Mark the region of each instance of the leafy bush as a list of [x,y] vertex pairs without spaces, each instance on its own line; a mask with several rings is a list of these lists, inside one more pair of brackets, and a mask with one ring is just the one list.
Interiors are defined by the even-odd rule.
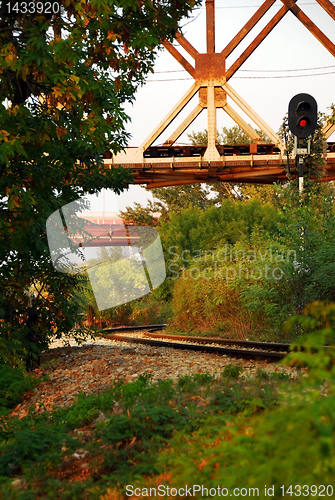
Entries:
[[64,439],[64,427],[60,426],[54,427],[46,426],[44,422],[39,422],[36,426],[32,427],[28,426],[17,429],[14,435],[9,438],[7,445],[2,451],[0,455],[0,476],[10,475],[14,473],[20,473],[23,467],[28,467],[45,461],[45,467],[51,464],[55,465],[61,462],[61,447],[65,444]]
[[18,368],[13,368],[7,364],[0,364],[0,413],[14,407],[22,401],[24,394],[36,387],[39,382],[34,377],[25,375],[23,371]]
[[[335,304],[317,301],[305,307],[303,314],[294,316],[287,322],[286,327],[289,331],[297,326],[300,335],[291,346],[291,353],[286,359],[286,363],[296,366],[306,366],[309,372],[309,377],[318,380],[328,379],[332,380],[335,375]],[[300,334],[305,333],[305,335]]]
[[206,251],[200,256],[191,260],[188,269],[182,269],[179,279],[175,280],[173,301],[174,317],[169,326],[173,329],[186,330],[210,330],[214,333],[238,339],[263,337],[272,339],[280,337],[282,326],[288,315],[294,312],[292,304],[277,292],[288,268],[294,267],[294,254],[290,254],[286,245],[275,243],[257,231],[252,233],[250,239],[232,246],[219,247],[209,255]]
[[[274,498],[281,498],[280,486],[284,485],[286,490],[290,485],[332,485],[335,471],[334,451],[335,431],[333,409],[335,402],[334,394],[327,398],[320,397],[320,392],[316,392],[307,399],[297,395],[287,399],[285,404],[274,410],[255,416],[250,419],[241,418],[229,419],[219,425],[212,425],[195,432],[191,438],[181,433],[176,434],[170,442],[169,450],[162,453],[159,460],[159,465],[169,479],[168,486],[178,488],[188,484],[204,485],[208,488],[216,488],[220,484],[232,492],[233,488],[259,488],[260,497],[264,497],[264,486],[274,486]],[[226,395],[225,402],[233,408],[234,403]],[[195,498],[202,498],[199,493]]]

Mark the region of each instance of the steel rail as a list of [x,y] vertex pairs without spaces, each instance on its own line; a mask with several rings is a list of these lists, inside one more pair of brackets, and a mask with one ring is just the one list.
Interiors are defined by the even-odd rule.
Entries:
[[115,333],[122,332],[148,330],[145,334],[148,337],[171,340],[180,340],[182,341],[208,344],[235,345],[253,348],[254,347],[259,348],[264,350],[279,351],[281,352],[289,350],[290,344],[284,343],[265,342],[244,340],[232,339],[226,339],[211,337],[201,337],[163,334],[159,333],[159,334],[154,333],[155,331],[162,330],[168,325],[166,324],[159,324],[157,325],[134,326],[111,328],[104,329],[103,332],[111,332]]
[[149,332],[145,334],[147,337],[167,339],[180,340],[190,342],[205,343],[209,344],[212,343],[223,345],[235,345],[249,347],[255,347],[260,348],[264,350],[279,351],[281,352],[289,350],[290,344],[286,343],[280,343],[266,342],[243,340],[231,339],[227,339],[208,337],[200,337],[173,335],[156,334],[152,332]]
[[149,330],[154,329],[155,331],[163,329],[168,325],[166,324],[160,324],[156,325],[138,326],[129,326],[113,328],[107,328],[102,331],[103,333],[106,332],[124,332],[122,331],[128,332],[126,331]]
[[242,358],[252,360],[266,360],[269,362],[276,362],[283,358],[288,352],[280,352],[243,349],[235,349],[227,347],[223,347],[195,344],[171,342],[164,341],[145,338],[131,337],[116,334],[112,335],[105,334],[106,337],[112,340],[116,340],[126,342],[143,344],[158,347],[197,351],[208,352],[225,355],[232,357]]
[[[121,331],[121,328],[109,329],[104,330],[116,333],[113,335],[104,335],[112,340],[116,340],[128,342],[139,343],[153,346],[207,352],[228,355],[232,357],[243,358],[251,360],[266,360],[269,362],[276,362],[285,357],[290,351],[290,344],[286,343],[280,343],[218,338],[210,337],[195,337],[176,335],[168,335],[154,332],[164,329],[167,325],[150,325],[142,327],[124,327],[124,331],[139,330],[148,330],[143,334],[148,338],[130,337],[116,334]],[[220,347],[232,345],[242,347],[244,349],[239,349],[228,347]],[[172,342],[169,340],[179,340],[184,343]],[[214,347],[207,344],[216,344]],[[315,346],[316,351],[318,346]],[[324,347],[331,348],[329,346]]]

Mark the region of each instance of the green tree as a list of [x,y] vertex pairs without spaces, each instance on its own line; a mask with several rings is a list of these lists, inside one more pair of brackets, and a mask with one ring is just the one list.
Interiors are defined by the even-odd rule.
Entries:
[[[189,134],[187,134],[188,137],[191,142],[192,145],[207,145],[208,141],[208,132],[206,128],[205,130],[197,132],[193,131]],[[220,135],[218,131],[217,132],[217,143],[220,143]]]
[[146,207],[142,207],[139,203],[135,203],[135,208],[127,207],[127,210],[121,212],[123,219],[127,222],[135,223],[141,225],[156,226],[161,221],[165,222],[168,221],[172,212],[179,214],[184,210],[190,207],[195,207],[204,210],[214,203],[208,198],[209,190],[205,185],[199,184],[193,185],[187,185],[157,188],[150,190],[155,198],[154,202],[150,201]]
[[[171,40],[179,27],[180,18],[188,15],[199,0],[170,0],[163,3],[137,0],[121,1],[79,1],[65,0],[59,14],[19,13],[2,2],[0,10],[0,182],[0,288],[1,339],[5,349],[14,349],[16,337],[24,342],[17,344],[16,359],[26,357],[28,369],[32,367],[40,349],[45,347],[52,332],[59,334],[69,332],[78,316],[78,304],[74,299],[78,288],[84,284],[79,276],[62,274],[52,268],[46,237],[46,221],[51,214],[62,206],[79,198],[86,192],[93,193],[104,187],[119,191],[133,181],[129,171],[121,168],[104,169],[102,157],[106,151],[117,152],[125,146],[129,135],[126,131],[128,118],[123,109],[124,102],[134,100],[135,91],[152,69],[159,44],[166,38]],[[25,294],[32,286],[35,293],[34,299]]]
[[247,202],[241,202],[225,199],[220,207],[212,206],[205,211],[192,207],[185,210],[180,214],[172,214],[170,220],[161,224],[160,235],[165,248],[175,245],[179,258],[184,249],[192,253],[196,250],[204,251],[228,245],[232,245],[241,240],[248,239],[254,230],[258,228],[263,232],[273,236],[278,235],[277,225],[281,219],[275,208],[270,204],[262,205],[259,200],[254,199]]
[[251,138],[238,126],[234,126],[229,128],[224,127],[222,128],[222,132],[220,135],[220,143],[228,145],[239,144],[249,144],[253,142]]
[[[237,125],[229,128],[222,126],[222,132],[217,131],[217,143],[226,145],[243,144],[249,144],[253,142],[251,138],[244,132],[242,128]],[[206,145],[208,141],[208,132],[206,128],[202,131],[197,132],[193,131],[187,135],[193,145]],[[271,143],[270,139],[267,137],[263,131],[259,129],[255,129],[255,130],[262,140],[268,143]]]
[[320,186],[321,183],[313,183],[306,191],[302,200],[298,195],[296,186],[291,186],[283,192],[281,211],[285,218],[285,223],[281,223],[280,229],[282,234],[281,240],[296,253],[296,265],[287,270],[285,278],[278,288],[277,292],[282,295],[284,301],[285,294],[289,298],[297,312],[301,312],[306,305],[317,300],[330,301],[335,301],[334,272],[334,257],[335,217],[333,205],[334,192],[330,185]]

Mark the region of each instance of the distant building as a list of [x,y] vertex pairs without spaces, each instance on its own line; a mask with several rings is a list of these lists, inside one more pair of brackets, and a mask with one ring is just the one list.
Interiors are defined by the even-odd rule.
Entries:
[[78,215],[82,218],[84,218],[95,224],[100,225],[123,225],[123,221],[119,212],[107,212],[89,211],[86,212],[82,212]]
[[112,246],[125,246],[134,245],[138,239],[138,235],[134,233],[130,234],[127,227],[132,225],[130,223],[125,226],[120,214],[116,212],[100,212],[89,211],[85,212],[81,212],[79,216],[89,221],[86,228],[87,232],[91,234],[92,238],[89,240],[84,241],[84,238],[80,235],[73,237],[73,240],[79,242],[80,246],[87,247]]

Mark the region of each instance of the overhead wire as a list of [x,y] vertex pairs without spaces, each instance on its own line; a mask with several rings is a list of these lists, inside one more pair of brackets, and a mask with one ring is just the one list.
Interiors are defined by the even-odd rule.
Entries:
[[[295,75],[287,75],[265,76],[234,76],[235,79],[275,79],[292,78],[296,78],[316,76],[322,76],[326,75],[335,74],[335,71],[329,71],[331,72],[315,73],[311,74]],[[150,80],[146,81],[152,83],[157,82],[172,82],[176,81],[193,80],[193,78],[191,77],[186,77],[186,78],[164,79]]]
[[[335,68],[335,65],[331,65],[327,66],[318,67],[310,68],[306,68],[284,69],[274,69],[270,70],[260,69],[239,69],[240,72],[291,72],[304,71],[308,71],[324,69]],[[186,70],[182,69],[178,69],[180,70],[173,70],[155,71],[155,74],[172,73],[183,72],[184,74]]]
[[[312,74],[292,75],[264,76],[234,76],[234,78],[239,79],[274,79],[293,78],[297,78],[313,76],[320,76],[332,74],[335,74],[335,71],[329,71],[331,72],[316,73]],[[313,68],[289,69],[279,70],[281,69],[266,70],[258,69],[260,70],[245,69],[247,70],[240,69],[239,72],[254,72],[252,73],[260,72],[271,73],[278,72],[276,73],[294,72],[309,71],[320,70],[324,69],[335,68],[335,65],[331,65],[329,66],[317,67]],[[245,8],[259,8],[259,5],[252,5],[242,6],[234,5],[232,6],[216,6],[216,9],[222,9]],[[152,83],[156,82],[160,82],[192,80],[191,76],[185,78],[148,80],[146,81]],[[185,72],[185,70],[177,70],[155,71],[155,74],[170,73]],[[298,5],[318,5],[314,2],[303,2]],[[194,10],[205,10],[205,7],[199,7]],[[334,5],[335,5],[335,2],[330,2]]]
[[[259,5],[234,5],[230,6],[216,6],[215,9],[230,9],[249,8],[258,8],[261,6]],[[318,5],[314,2],[303,2],[298,4],[300,5],[298,6],[313,5]],[[196,9],[193,10],[205,10],[206,7],[200,7]],[[334,6],[335,4],[334,2],[331,2]],[[277,8],[279,5],[278,3]],[[276,6],[277,5],[273,6],[276,7]]]

